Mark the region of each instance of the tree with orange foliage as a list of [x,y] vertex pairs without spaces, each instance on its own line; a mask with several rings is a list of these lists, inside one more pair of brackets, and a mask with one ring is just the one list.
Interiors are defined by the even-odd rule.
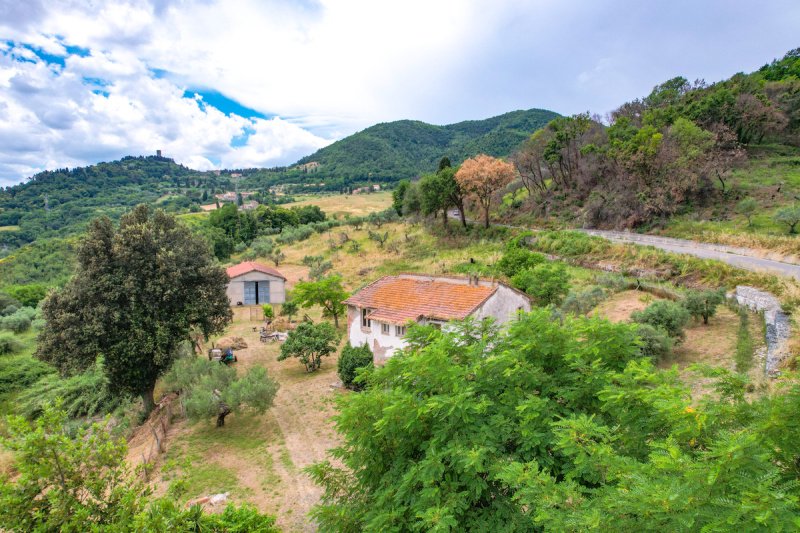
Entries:
[[485,227],[489,228],[489,211],[492,199],[496,191],[508,185],[515,178],[515,170],[513,165],[493,157],[483,154],[466,160],[455,175],[455,179],[463,190],[483,208],[484,214]]

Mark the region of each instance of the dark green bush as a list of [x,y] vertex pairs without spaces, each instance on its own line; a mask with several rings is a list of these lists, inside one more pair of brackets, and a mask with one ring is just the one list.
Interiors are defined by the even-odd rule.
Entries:
[[660,328],[657,328],[649,324],[638,324],[637,332],[640,342],[640,352],[642,356],[651,358],[655,364],[663,361],[668,360],[672,353],[673,341],[666,331]]
[[12,331],[16,333],[21,333],[27,331],[31,326],[31,322],[36,316],[37,312],[35,309],[28,307],[23,307],[11,314],[0,318],[0,330]]
[[510,247],[504,254],[497,264],[497,268],[508,277],[512,277],[522,271],[534,268],[536,265],[544,263],[547,259],[541,254],[532,252],[524,248],[518,247]]
[[569,290],[569,276],[563,263],[553,262],[547,262],[536,266],[531,269],[524,270],[512,277],[512,285],[532,296],[538,305],[543,306],[560,303]]
[[43,362],[26,355],[17,355],[19,356],[4,357],[0,358],[0,395],[2,395],[29,387],[46,375],[55,373],[54,368]]
[[680,304],[667,300],[658,300],[649,305],[648,307],[641,311],[634,312],[631,316],[633,321],[642,324],[648,324],[654,327],[663,329],[671,337],[678,339],[684,338],[684,329],[690,318],[690,314],[688,310]]
[[11,354],[19,352],[22,348],[22,344],[19,340],[13,333],[5,331],[6,332],[0,332],[0,355],[4,355]]
[[121,405],[128,397],[110,390],[108,384],[108,379],[104,371],[102,362],[100,358],[94,365],[84,372],[66,378],[62,378],[56,374],[50,374],[43,377],[34,384],[26,388],[17,398],[18,412],[30,419],[40,416],[46,403],[53,403],[60,398],[63,402],[62,407],[70,418],[90,417],[109,413]]
[[361,390],[364,384],[354,382],[358,369],[372,366],[373,362],[373,355],[369,348],[366,344],[358,347],[354,347],[348,342],[343,349],[338,361],[337,372],[344,386],[356,390]]

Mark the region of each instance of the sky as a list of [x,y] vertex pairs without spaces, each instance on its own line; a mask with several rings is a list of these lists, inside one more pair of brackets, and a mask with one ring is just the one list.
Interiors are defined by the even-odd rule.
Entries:
[[607,0],[602,2],[551,0],[0,0],[0,187],[17,183],[42,170],[85,165],[132,155],[163,154],[197,170],[288,165],[334,141],[379,122],[411,118],[437,124],[485,118],[518,109],[543,108],[566,114],[588,111],[603,115],[626,101],[648,94],[654,85],[678,75],[711,82],[756,69],[800,45],[800,1],[683,0]]

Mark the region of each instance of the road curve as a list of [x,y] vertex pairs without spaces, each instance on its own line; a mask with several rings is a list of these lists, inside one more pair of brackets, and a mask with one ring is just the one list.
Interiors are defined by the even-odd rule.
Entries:
[[[800,265],[796,264],[758,257],[759,252],[752,249],[657,236],[608,230],[578,229],[577,231],[604,238],[613,242],[632,244],[643,246],[652,246],[670,252],[692,255],[699,258],[717,260],[745,270],[782,276],[800,280]],[[448,211],[448,218],[458,219],[459,215],[457,210]],[[534,229],[503,224],[492,224],[496,226],[520,229]]]
[[774,274],[800,280],[800,265],[758,257],[758,252],[750,249],[664,237],[615,231],[601,230],[578,230],[586,233],[604,238],[613,242],[627,243],[645,246],[652,246],[670,252],[692,255],[700,258],[718,260],[739,268],[751,271]]

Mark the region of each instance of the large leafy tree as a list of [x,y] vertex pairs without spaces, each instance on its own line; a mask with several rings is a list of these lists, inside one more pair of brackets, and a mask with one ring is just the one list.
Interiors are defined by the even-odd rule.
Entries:
[[346,309],[343,302],[349,295],[342,285],[342,278],[338,275],[331,275],[314,281],[302,281],[297,283],[292,293],[292,299],[300,306],[304,308],[319,306],[323,309],[323,316],[333,318],[335,327],[339,327],[339,318],[344,314]]
[[84,370],[93,364],[99,355],[103,355],[110,386],[114,390],[141,395],[148,413],[154,406],[153,391],[157,378],[170,368],[180,344],[189,339],[190,331],[195,330],[206,336],[221,332],[232,318],[226,293],[227,275],[213,260],[207,245],[171,216],[141,205],[122,217],[117,229],[108,218],[95,219],[92,223],[78,253],[78,267],[74,276],[62,290],[51,294],[44,302],[42,310],[48,324],[39,337],[37,357],[54,365],[65,375]]
[[493,197],[498,190],[511,183],[515,176],[515,168],[511,164],[484,154],[480,154],[474,158],[468,159],[463,163],[455,175],[455,180],[462,190],[478,204],[483,210],[485,227],[489,228],[489,214]]
[[660,371],[639,351],[636,324],[613,324],[594,318],[557,318],[543,308],[521,317],[504,335],[480,330],[481,324],[465,324],[450,332],[409,330],[412,342],[406,352],[374,370],[364,393],[340,396],[337,427],[344,440],[333,454],[342,467],[324,461],[309,470],[326,491],[314,512],[322,531],[581,531],[603,529],[611,531],[789,531],[798,528],[800,488],[797,484],[800,428],[794,421],[800,402],[800,388],[750,402],[746,399],[747,379],[724,371],[716,371],[717,395],[701,402],[694,401],[674,370]]

